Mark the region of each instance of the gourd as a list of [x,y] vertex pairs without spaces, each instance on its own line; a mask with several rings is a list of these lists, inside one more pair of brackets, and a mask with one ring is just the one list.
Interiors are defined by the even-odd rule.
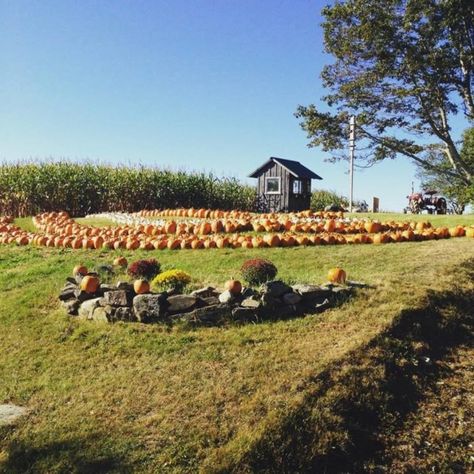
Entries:
[[335,268],[330,269],[328,273],[328,279],[330,283],[344,284],[346,281],[346,273],[343,269],[339,267],[335,267]]
[[236,280],[230,280],[226,281],[224,286],[226,290],[228,290],[232,295],[236,296],[240,294],[242,290],[242,285],[240,281]]
[[135,293],[138,294],[142,294],[149,293],[150,289],[150,285],[147,280],[140,279],[134,281],[134,285],[133,285]]
[[96,276],[90,275],[86,275],[81,281],[80,285],[80,289],[85,292],[90,294],[95,293],[98,289],[100,284],[99,280]]
[[73,269],[73,274],[74,276],[78,274],[82,275],[86,275],[88,272],[88,268],[82,265],[76,265]]

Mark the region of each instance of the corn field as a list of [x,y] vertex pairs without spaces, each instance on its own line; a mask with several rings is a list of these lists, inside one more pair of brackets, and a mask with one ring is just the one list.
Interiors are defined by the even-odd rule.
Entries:
[[37,214],[41,212],[65,210],[73,216],[83,216],[90,213],[109,212],[134,212],[144,209],[157,209],[183,207],[222,209],[252,210],[255,200],[255,188],[243,185],[234,178],[218,178],[210,173],[189,173],[180,171],[176,172],[141,166],[137,167],[111,166],[88,163],[82,164],[63,161],[31,163],[0,164],[0,215],[9,215],[21,217]]

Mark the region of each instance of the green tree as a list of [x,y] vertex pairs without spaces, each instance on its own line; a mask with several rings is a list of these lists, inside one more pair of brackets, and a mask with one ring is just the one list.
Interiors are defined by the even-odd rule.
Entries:
[[[418,175],[421,180],[424,189],[435,189],[447,198],[449,207],[456,213],[460,214],[464,212],[465,208],[468,204],[474,204],[474,184],[467,185],[459,179],[449,177],[443,173],[439,173],[436,169],[449,169],[450,165],[444,153],[439,150],[433,150],[431,161],[437,165],[435,170],[430,170],[420,167]],[[469,128],[464,132],[460,154],[463,160],[470,166],[474,166],[474,128]]]
[[[335,58],[332,63],[325,66],[322,72],[323,85],[330,91],[323,99],[331,110],[318,109],[315,105],[299,106],[296,113],[310,140],[309,146],[321,146],[323,150],[332,153],[332,160],[342,159],[348,134],[349,115],[356,115],[360,150],[364,149],[362,157],[368,165],[401,155],[415,162],[418,166],[457,181],[466,187],[472,185],[474,180],[474,164],[461,154],[450,124],[454,115],[462,116],[468,126],[474,119],[474,2],[470,0],[342,0],[322,9],[325,19],[323,23],[325,50]],[[434,159],[434,150],[441,151],[445,158],[441,161]]]

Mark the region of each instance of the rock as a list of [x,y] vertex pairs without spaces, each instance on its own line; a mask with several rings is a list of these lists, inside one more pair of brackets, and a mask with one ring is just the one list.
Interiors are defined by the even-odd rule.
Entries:
[[116,290],[110,291],[104,293],[102,305],[121,306],[131,306],[133,301],[133,295],[131,292],[124,290]]
[[73,300],[64,301],[63,300],[62,305],[66,310],[67,314],[72,315],[74,316],[78,314],[78,310],[80,306],[80,301],[76,299],[71,299]]
[[77,281],[75,277],[67,277],[66,280],[67,282],[76,286],[78,285]]
[[77,289],[77,286],[73,285],[67,286],[69,285],[66,285],[61,292],[59,296],[59,300],[62,301],[67,301],[73,299],[75,299],[75,293]]
[[315,305],[312,309],[312,311],[315,315],[315,313],[319,313],[326,310],[330,308],[331,305],[329,299],[325,299],[322,303],[319,303]]
[[28,409],[12,404],[0,404],[0,426],[7,426],[14,425],[20,417],[24,416],[28,413]]
[[285,293],[282,298],[284,303],[288,305],[296,305],[302,301],[302,296],[296,293]]
[[253,296],[258,296],[258,292],[255,290],[249,287],[247,287],[242,290],[241,295],[243,299],[249,298]]
[[80,285],[81,282],[84,277],[82,274],[78,273],[74,276],[75,283],[78,285]]
[[220,294],[219,293],[216,289],[210,286],[209,286],[194,291],[189,294],[192,296],[199,297],[203,299],[209,298],[212,297],[216,297]]
[[353,289],[352,287],[340,286],[336,286],[332,288],[332,294],[337,296],[338,297],[344,298],[348,297],[352,293]]
[[96,308],[99,307],[101,298],[95,298],[83,302],[80,306],[78,312],[78,317],[81,319],[92,319],[93,317],[93,313]]
[[256,299],[252,297],[248,297],[241,302],[240,306],[244,308],[248,308],[255,309],[259,308],[261,305],[261,301],[257,300]]
[[218,297],[214,296],[209,297],[203,298],[201,296],[200,300],[202,303],[201,305],[202,307],[207,306],[211,306],[219,304],[219,300]]
[[130,283],[125,281],[121,281],[117,282],[116,286],[119,290],[123,290],[132,292],[133,290],[133,284]]
[[168,297],[167,301],[168,305],[167,312],[170,314],[175,314],[187,312],[192,311],[196,305],[197,301],[196,297],[189,295],[176,295]]
[[109,284],[100,284],[100,290],[104,293],[108,291],[117,291],[117,290],[116,286]]
[[112,321],[112,314],[114,313],[108,313],[105,308],[105,307],[98,306],[93,310],[92,317],[91,319],[98,322],[108,322]]
[[210,306],[196,309],[190,312],[178,314],[172,316],[172,321],[180,321],[194,324],[213,325],[218,324],[231,317],[231,311],[228,305],[224,304]]
[[279,280],[273,280],[275,281],[270,281],[263,284],[263,293],[275,298],[278,298],[284,295],[284,294],[292,292],[292,288],[283,282]]
[[287,305],[282,303],[281,300],[276,300],[275,304],[268,304],[263,306],[259,310],[259,314],[265,319],[275,319],[288,317],[293,316],[298,313],[301,309],[294,306]]
[[137,321],[137,319],[135,316],[131,307],[118,307],[115,312],[114,316],[114,320],[121,321],[129,321],[127,322]]
[[81,303],[85,301],[97,298],[98,295],[94,293],[88,293],[83,291],[79,289],[78,289],[74,291],[74,297]]
[[275,297],[265,293],[261,295],[261,306],[266,307],[272,307],[277,306],[282,304],[282,303],[281,299]]
[[255,309],[243,307],[237,307],[232,310],[232,318],[237,321],[244,322],[257,322],[258,320],[258,315]]
[[293,292],[300,294],[303,298],[308,299],[323,298],[329,295],[331,290],[328,288],[323,288],[317,285],[303,284],[292,285]]
[[351,287],[362,288],[374,288],[374,286],[361,282],[347,280],[346,283],[347,285]]
[[166,296],[166,294],[142,294],[134,297],[133,302],[133,308],[135,316],[138,321],[145,322],[160,320],[164,319],[166,314],[166,310],[168,306]]
[[234,297],[230,292],[229,290],[226,290],[220,294],[218,298],[220,303],[227,304],[225,303],[230,303],[234,298]]

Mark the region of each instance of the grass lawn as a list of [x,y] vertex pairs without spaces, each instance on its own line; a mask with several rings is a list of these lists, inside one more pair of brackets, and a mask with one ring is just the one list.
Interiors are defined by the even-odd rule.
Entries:
[[[343,416],[349,402],[360,410],[376,400],[391,419],[393,407],[384,399],[389,371],[381,354],[395,354],[409,361],[415,342],[423,343],[421,329],[409,340],[389,331],[400,321],[421,326],[438,318],[461,316],[474,288],[469,258],[474,252],[474,239],[461,238],[439,241],[382,245],[210,250],[192,251],[120,252],[129,259],[154,256],[164,265],[178,267],[192,274],[197,284],[221,284],[230,277],[237,277],[242,262],[249,257],[267,257],[277,265],[280,277],[289,282],[323,282],[328,268],[339,265],[346,269],[350,278],[376,285],[376,289],[360,290],[354,299],[320,315],[250,325],[188,330],[184,328],[122,323],[111,325],[79,321],[65,315],[55,298],[75,263],[93,264],[110,262],[119,252],[0,246],[0,403],[10,402],[29,407],[31,413],[14,428],[0,428],[0,471],[13,472],[254,472],[258,470],[307,470],[329,459],[336,446],[351,446],[354,426]],[[421,389],[423,378],[418,375],[406,389]],[[298,454],[298,459],[285,459],[288,450]],[[452,295],[452,302],[443,304],[443,295]],[[445,332],[452,326],[440,323],[440,328]]]

